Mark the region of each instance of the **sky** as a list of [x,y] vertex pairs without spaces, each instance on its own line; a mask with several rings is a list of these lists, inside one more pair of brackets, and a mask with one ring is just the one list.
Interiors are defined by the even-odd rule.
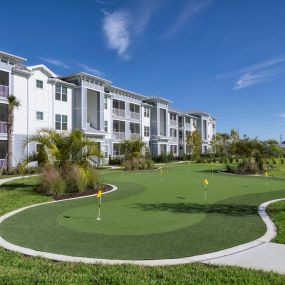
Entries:
[[273,138],[279,140],[281,135],[285,138],[285,0],[279,0],[80,0],[21,1],[2,0],[0,21],[1,31],[0,50],[12,53],[28,59],[27,65],[44,64],[56,73],[60,75],[83,71],[111,80],[114,85],[148,96],[160,96],[173,101],[172,107],[182,111],[199,110],[210,113],[218,119],[217,128],[218,132],[227,132],[234,128],[239,129],[241,135],[245,134],[262,139]]

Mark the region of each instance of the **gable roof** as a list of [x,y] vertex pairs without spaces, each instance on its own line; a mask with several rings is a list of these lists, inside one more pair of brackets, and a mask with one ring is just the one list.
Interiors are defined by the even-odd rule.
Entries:
[[46,66],[43,64],[38,64],[40,65],[29,66],[28,68],[31,70],[40,70],[47,74],[50,77],[57,77],[57,75],[53,72]]

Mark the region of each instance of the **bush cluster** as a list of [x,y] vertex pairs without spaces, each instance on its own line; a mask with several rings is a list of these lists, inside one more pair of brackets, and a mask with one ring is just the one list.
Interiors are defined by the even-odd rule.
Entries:
[[82,168],[77,166],[72,166],[69,172],[66,177],[62,177],[59,171],[53,166],[48,165],[42,168],[42,175],[41,182],[39,187],[39,191],[46,194],[51,195],[57,195],[65,193],[81,193],[87,191],[95,191],[100,186],[101,182],[100,178],[95,169],[90,167],[86,168]]
[[250,159],[244,159],[236,166],[232,166],[228,164],[227,165],[227,172],[238,174],[256,174],[264,171],[264,164],[262,159],[258,160],[252,158]]
[[141,158],[131,158],[133,159],[125,160],[123,163],[124,169],[128,171],[134,170],[132,171],[140,170],[144,170],[153,169],[154,167],[154,163],[151,159]]

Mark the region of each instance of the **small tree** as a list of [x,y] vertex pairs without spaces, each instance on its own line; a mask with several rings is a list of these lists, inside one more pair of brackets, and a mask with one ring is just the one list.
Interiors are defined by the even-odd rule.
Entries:
[[121,152],[124,153],[125,157],[125,160],[128,160],[134,158],[138,158],[141,156],[143,147],[145,146],[144,142],[140,139],[135,139],[137,140],[125,140],[120,144]]
[[8,110],[7,129],[7,138],[8,144],[7,163],[7,172],[11,172],[12,168],[13,154],[13,147],[12,136],[14,128],[14,112],[16,107],[17,109],[20,105],[20,101],[13,95],[9,95],[8,98]]
[[186,143],[187,147],[190,151],[194,158],[196,160],[200,158],[200,154],[201,150],[202,142],[201,134],[196,130],[191,133],[187,135],[186,139]]

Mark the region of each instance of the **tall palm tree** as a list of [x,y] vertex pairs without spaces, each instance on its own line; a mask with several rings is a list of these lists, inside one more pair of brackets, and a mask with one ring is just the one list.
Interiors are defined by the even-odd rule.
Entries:
[[9,173],[12,169],[13,153],[13,151],[12,137],[14,126],[14,112],[16,107],[17,109],[20,105],[20,101],[13,95],[9,95],[7,99],[8,99],[8,110],[7,129],[7,136],[8,144],[7,163],[7,170]]
[[[41,148],[45,150],[47,156],[48,162],[56,167],[60,172],[63,178],[67,176],[72,166],[76,165],[82,167],[86,167],[90,164],[88,159],[93,156],[101,156],[101,154],[96,143],[90,139],[86,137],[84,133],[80,130],[76,129],[70,132],[59,132],[55,130],[43,129],[38,131],[35,135],[30,136],[25,143],[25,145],[31,142],[35,142],[41,144]],[[37,161],[37,156],[33,154],[26,158],[24,163],[26,164],[33,161]]]

